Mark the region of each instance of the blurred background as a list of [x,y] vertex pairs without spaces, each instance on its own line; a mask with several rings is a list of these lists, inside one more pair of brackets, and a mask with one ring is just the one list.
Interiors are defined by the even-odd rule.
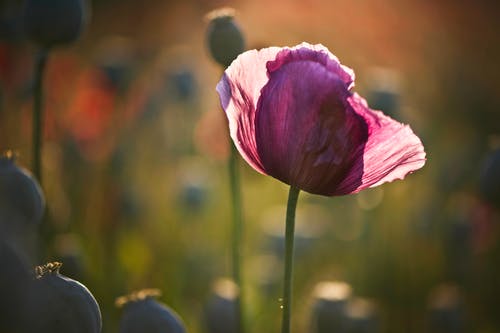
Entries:
[[[494,1],[338,0],[256,0],[248,1],[180,0],[94,0],[89,28],[75,45],[51,51],[45,81],[45,142],[43,154],[44,189],[49,217],[38,234],[43,254],[32,254],[33,265],[52,260],[63,261],[62,273],[82,282],[93,292],[101,307],[105,332],[116,332],[120,311],[114,305],[115,298],[134,290],[152,287],[162,289],[161,299],[182,315],[190,333],[207,332],[202,319],[216,279],[230,275],[230,202],[226,163],[229,146],[225,119],[215,89],[223,70],[211,60],[205,47],[206,13],[222,5],[236,8],[236,20],[245,34],[248,49],[270,46],[292,46],[303,41],[324,44],[357,74],[355,90],[368,99],[370,105],[411,126],[422,139],[428,158],[426,166],[406,179],[346,197],[325,198],[302,193],[298,206],[293,331],[311,332],[319,281],[343,281],[351,286],[349,294],[374,306],[353,308],[353,316],[373,316],[371,327],[357,332],[500,332],[500,201],[499,196],[500,112],[500,4]],[[241,162],[245,225],[243,248],[245,304],[250,332],[276,332],[279,328],[284,217],[287,187],[274,179],[262,176]],[[0,150],[13,149],[19,153],[18,163],[29,168],[31,161],[32,72],[36,48],[24,40],[18,17],[23,1],[5,0],[0,1]]]

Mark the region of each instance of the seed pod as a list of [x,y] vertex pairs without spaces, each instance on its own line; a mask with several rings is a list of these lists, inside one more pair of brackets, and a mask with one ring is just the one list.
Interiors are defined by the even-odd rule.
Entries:
[[490,154],[483,163],[479,181],[479,188],[481,195],[483,199],[500,209],[500,147],[492,152]]
[[215,10],[206,15],[209,22],[207,30],[207,42],[210,53],[214,60],[223,66],[228,67],[237,56],[244,51],[244,39],[239,27],[233,20],[234,14],[234,10],[229,8],[220,8],[222,9]]
[[196,79],[192,71],[188,68],[180,68],[175,71],[167,73],[166,79],[170,93],[175,100],[181,102],[186,102],[194,100],[196,98],[197,92]]
[[[322,224],[324,220],[324,212],[321,207],[313,205],[306,205],[296,210],[296,217],[294,255],[299,258],[307,254],[316,240],[320,238],[322,234]],[[285,213],[283,206],[277,206],[271,208],[263,214],[261,223],[265,237],[266,244],[264,246],[281,259],[283,259],[285,251],[285,226],[280,219]]]
[[69,234],[61,234],[57,235],[53,242],[54,246],[54,255],[57,261],[63,263],[61,270],[64,275],[77,280],[81,280],[84,276],[85,269],[84,265],[82,252],[78,238],[75,234],[67,233]]
[[376,305],[371,301],[366,299],[359,298],[355,298],[348,303],[346,308],[347,328],[347,333],[375,333],[379,332],[379,322],[376,309]]
[[[0,157],[0,228],[4,228],[11,229],[19,226],[18,221],[23,225],[33,225],[40,222],[44,213],[45,203],[45,199],[39,184],[30,173],[26,170],[17,166],[15,162],[14,154],[9,151]],[[7,222],[15,225],[6,226]]]
[[110,88],[115,89],[120,95],[126,93],[132,80],[134,73],[134,68],[137,62],[137,53],[132,40],[124,37],[114,36],[107,36],[99,41],[96,48],[97,50],[95,55],[97,68],[98,68],[105,74],[106,80]]
[[33,297],[32,303],[30,309],[30,313],[32,317],[33,332],[70,333],[100,333],[102,326],[101,313],[98,305],[95,299],[89,290],[81,283],[64,276],[59,273],[59,269],[62,264],[57,262],[53,262],[35,268],[36,278],[34,282],[32,291]]
[[317,283],[313,293],[314,301],[312,312],[312,320],[311,324],[312,328],[311,332],[318,333],[345,332],[346,330],[347,322],[345,314],[347,304],[351,296],[352,290],[350,285],[344,282],[331,281]]
[[6,241],[0,236],[0,265],[1,269],[0,278],[0,332],[24,332],[22,325],[25,319],[23,315],[25,306],[28,301],[29,294],[28,292],[31,281],[31,275],[28,266],[19,253]]
[[385,68],[374,68],[370,70],[371,78],[369,84],[369,89],[367,99],[369,104],[372,109],[381,110],[387,115],[396,119],[401,120],[400,99],[400,79],[398,73],[393,70]]
[[239,294],[238,286],[231,280],[227,279],[219,279],[214,283],[213,292],[205,307],[204,318],[204,322],[207,333],[234,333],[238,332],[237,319],[237,302]]
[[465,310],[463,304],[462,294],[458,286],[453,284],[440,284],[431,291],[428,302],[428,333],[435,333],[454,332],[459,333],[467,331]]
[[207,199],[207,190],[206,186],[203,182],[189,181],[182,184],[180,196],[181,196],[180,200],[183,205],[183,208],[188,212],[199,212],[203,208],[206,203]]
[[160,295],[160,291],[156,289],[145,289],[133,293],[127,296],[119,297],[116,301],[116,305],[123,308],[123,314],[120,321],[119,328],[119,333],[141,333],[145,332],[152,333],[185,333],[186,330],[180,316],[167,306],[157,301],[155,298]]
[[76,40],[80,35],[86,23],[87,18],[84,0],[26,0],[23,14],[24,26],[25,32],[28,38],[40,46],[47,48],[70,43]]

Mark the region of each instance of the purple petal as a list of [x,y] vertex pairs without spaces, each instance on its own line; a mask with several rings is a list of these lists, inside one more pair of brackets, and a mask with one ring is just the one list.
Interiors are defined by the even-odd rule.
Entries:
[[248,51],[239,56],[227,70],[217,87],[221,102],[228,118],[231,136],[242,157],[257,171],[270,175],[286,183],[312,193],[326,195],[340,195],[359,192],[363,189],[404,177],[409,173],[422,167],[425,163],[425,152],[419,138],[407,127],[377,111],[371,110],[360,96],[349,91],[354,84],[354,74],[351,69],[340,64],[337,58],[321,45],[312,45],[304,43],[292,48],[269,48],[258,51]]
[[282,66],[288,63],[296,61],[312,61],[321,64],[329,71],[336,75],[346,84],[348,89],[351,89],[354,85],[354,80],[355,78],[354,71],[348,67],[341,64],[337,57],[332,54],[327,48],[320,44],[314,45],[303,43],[291,48],[283,48],[276,56],[276,60],[272,61],[267,64],[267,69],[269,73],[271,73],[277,70]]
[[[257,151],[265,173],[286,183],[316,194],[331,195],[355,162],[362,157],[363,150],[368,134],[368,129],[363,119],[351,108],[347,98],[351,95],[344,80],[319,62],[308,60],[298,60],[283,64],[279,69],[271,72],[268,84],[263,88],[255,116],[255,123]],[[361,185],[362,168],[353,179],[357,177],[358,185]]]
[[[354,110],[365,119],[368,126],[369,133],[362,157],[357,160],[353,166],[349,174],[340,185],[335,194],[341,194],[356,193],[364,189],[377,186],[383,183],[392,181],[396,179],[402,179],[408,174],[424,166],[426,160],[424,148],[420,140],[412,131],[409,126],[400,123],[385,115],[381,112],[369,109],[365,100],[355,93],[354,95],[349,98],[349,102]],[[360,185],[356,178],[351,176],[359,173],[361,169],[363,174]]]

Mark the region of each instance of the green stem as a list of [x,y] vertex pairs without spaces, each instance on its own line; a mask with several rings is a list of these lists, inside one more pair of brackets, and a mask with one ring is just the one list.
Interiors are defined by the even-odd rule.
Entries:
[[291,309],[292,297],[293,263],[294,241],[295,219],[295,213],[300,189],[291,186],[289,192],[287,207],[286,218],[285,245],[285,260],[284,285],[282,302],[282,333],[290,333],[290,328]]
[[236,147],[230,142],[231,149],[229,161],[229,170],[230,186],[232,202],[232,218],[233,222],[232,231],[232,271],[233,279],[239,289],[239,295],[236,301],[236,305],[237,325],[239,333],[244,333],[244,328],[243,301],[243,291],[241,273],[241,249],[243,228],[242,215],[241,192],[240,187],[238,161],[238,153]]
[[48,56],[48,50],[44,49],[41,49],[38,54],[35,62],[34,81],[33,123],[33,158],[32,164],[33,173],[41,185],[42,182],[41,156],[43,137],[43,79]]

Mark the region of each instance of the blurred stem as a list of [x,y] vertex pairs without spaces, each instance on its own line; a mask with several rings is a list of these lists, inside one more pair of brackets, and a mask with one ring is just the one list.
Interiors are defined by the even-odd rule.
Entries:
[[33,110],[33,124],[32,128],[33,132],[33,152],[32,150],[33,158],[32,165],[33,173],[41,185],[42,181],[41,158],[43,135],[43,79],[48,56],[48,49],[41,48],[36,56],[34,74],[34,84],[33,91],[34,95]]
[[237,325],[239,333],[244,333],[245,329],[244,321],[243,302],[243,291],[241,275],[241,250],[243,227],[240,181],[238,162],[238,151],[232,142],[230,142],[231,149],[229,161],[229,170],[230,186],[232,202],[232,218],[233,222],[232,237],[232,271],[233,279],[239,289],[239,296],[236,300]]
[[293,261],[294,245],[295,214],[300,189],[290,186],[288,198],[286,217],[285,246],[285,261],[284,284],[282,303],[282,333],[290,333],[291,306],[292,300]]

